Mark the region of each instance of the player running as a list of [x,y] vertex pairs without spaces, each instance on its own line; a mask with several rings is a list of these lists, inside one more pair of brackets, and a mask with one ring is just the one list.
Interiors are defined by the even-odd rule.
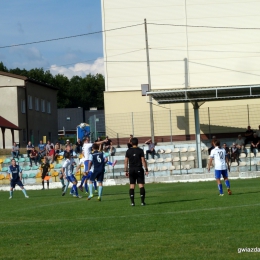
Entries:
[[25,198],[29,198],[29,197],[26,192],[26,189],[25,191],[22,181],[21,183],[22,177],[22,170],[20,166],[16,164],[15,158],[11,160],[11,164],[8,168],[8,172],[10,175],[10,195],[9,199],[12,199],[13,197],[13,189],[15,188],[16,184],[21,188],[23,193],[24,193]]
[[74,175],[73,176],[72,166],[73,160],[71,159],[71,155],[68,153],[67,153],[63,156],[65,156],[65,162],[63,164],[62,168],[62,172],[64,176],[64,179],[66,176],[67,182],[67,183],[63,192],[62,195],[63,196],[65,195],[70,182],[73,184],[73,188],[74,192],[73,197],[80,198],[82,198],[82,196],[78,195],[77,182],[77,181]]
[[219,191],[220,192],[219,196],[224,196],[223,191],[221,180],[220,181],[221,175],[222,175],[224,179],[226,187],[227,187],[228,194],[231,195],[232,193],[230,189],[230,183],[228,179],[228,176],[227,167],[230,172],[230,168],[227,154],[226,153],[225,149],[221,148],[220,147],[220,141],[216,140],[214,143],[214,146],[215,148],[211,150],[209,163],[208,164],[208,170],[210,173],[210,169],[212,162],[213,158],[215,162],[215,178],[217,182]]

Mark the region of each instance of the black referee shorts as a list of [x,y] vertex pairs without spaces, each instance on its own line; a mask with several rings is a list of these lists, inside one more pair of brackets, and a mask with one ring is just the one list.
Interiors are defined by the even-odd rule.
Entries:
[[141,167],[131,167],[129,170],[129,176],[130,184],[145,184],[145,182],[144,169]]

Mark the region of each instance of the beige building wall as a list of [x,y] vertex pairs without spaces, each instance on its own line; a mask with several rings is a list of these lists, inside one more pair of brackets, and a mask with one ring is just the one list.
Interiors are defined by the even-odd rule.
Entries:
[[[148,19],[147,23],[150,60],[151,82],[152,90],[165,89],[218,86],[259,84],[259,71],[260,57],[259,52],[260,30],[247,30],[231,29],[226,27],[248,28],[253,27],[260,27],[260,19],[258,13],[260,9],[260,2],[235,2],[231,0],[214,2],[203,0],[187,1],[181,0],[166,0],[162,1],[154,0],[102,0],[103,40],[106,88],[104,94],[105,102],[106,126],[113,131],[130,132],[132,124],[132,113],[144,113],[146,118],[135,122],[135,127],[140,134],[149,135],[149,106],[146,98],[141,96],[141,84],[148,84],[145,43],[144,18]],[[216,125],[215,129],[219,131],[233,130],[237,127],[245,129],[249,122],[255,129],[260,122],[252,119],[248,120],[247,105],[259,104],[259,98],[254,100],[209,102],[204,104],[201,108],[201,123],[205,132],[208,121],[206,114],[208,107],[211,113],[211,122]],[[168,114],[167,108],[173,111],[172,126],[175,134],[185,135],[194,133],[194,115],[191,105],[178,104],[172,105],[166,108],[158,107],[154,100],[155,122],[155,135],[163,135],[170,130],[162,125],[167,123]],[[124,131],[119,119],[124,112],[127,119],[124,124],[130,126]],[[238,107],[239,116],[228,114],[234,107]],[[126,26],[132,27],[116,30],[110,30]],[[185,59],[189,60],[185,69]],[[196,27],[188,27],[184,25],[191,25]],[[145,129],[141,124],[146,125]]]
[[[11,78],[9,82],[5,77],[0,77],[0,89],[1,93],[0,98],[0,115],[15,125],[18,126],[18,114],[17,112],[19,108],[18,109],[17,96],[17,87],[15,86],[3,87],[3,82],[8,83],[12,82]],[[10,147],[12,144],[12,139],[11,130],[6,128],[5,133],[5,139],[6,147]],[[14,130],[14,139],[15,141],[19,141],[19,131]],[[2,139],[2,133],[0,129],[0,147],[2,147],[3,140]],[[13,83],[18,84],[23,84],[23,82],[17,81],[13,81]]]

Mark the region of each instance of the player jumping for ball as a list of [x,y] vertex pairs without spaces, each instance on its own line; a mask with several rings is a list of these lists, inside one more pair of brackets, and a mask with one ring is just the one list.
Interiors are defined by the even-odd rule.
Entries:
[[226,153],[225,149],[221,148],[220,147],[220,141],[216,140],[214,143],[214,146],[215,148],[211,150],[209,163],[208,164],[208,170],[209,172],[212,162],[213,158],[215,162],[215,178],[217,182],[219,191],[220,192],[219,196],[223,196],[223,190],[221,180],[220,181],[221,175],[222,175],[224,179],[226,187],[227,187],[228,194],[231,195],[232,193],[230,189],[230,183],[228,179],[228,176],[227,167],[230,172],[230,168],[227,154]]

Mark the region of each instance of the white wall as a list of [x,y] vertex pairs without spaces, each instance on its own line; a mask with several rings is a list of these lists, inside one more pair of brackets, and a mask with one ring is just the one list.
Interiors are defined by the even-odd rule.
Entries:
[[[163,26],[148,24],[148,34],[150,58],[152,89],[183,88],[185,84],[184,59],[189,58],[189,83],[190,87],[258,84],[260,72],[259,66],[260,62],[259,48],[260,36],[260,30],[241,30],[229,29],[195,28],[180,26]],[[182,25],[186,24],[196,26],[238,27],[260,27],[260,2],[251,1],[217,0],[186,0],[187,6],[184,0],[102,0],[103,31],[131,25],[142,24],[145,17],[148,23]],[[148,83],[147,76],[144,25],[123,29],[103,32],[106,86],[106,91],[140,90],[141,84]]]

